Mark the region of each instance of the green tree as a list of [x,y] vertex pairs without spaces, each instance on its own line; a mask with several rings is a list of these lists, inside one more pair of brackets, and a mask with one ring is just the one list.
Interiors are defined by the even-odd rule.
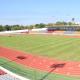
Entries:
[[27,28],[29,29],[33,29],[33,25],[29,25]]
[[37,25],[36,23],[35,28],[44,28],[46,25],[42,23],[38,24]]
[[39,24],[35,24],[35,28],[39,28]]
[[0,31],[3,31],[4,29],[4,28],[1,24],[0,26]]
[[40,28],[44,28],[45,26],[45,24],[41,23],[40,24]]
[[13,25],[11,28],[11,30],[19,30],[24,29],[24,27],[19,25]]
[[7,31],[11,30],[11,26],[7,25],[4,26],[6,31]]
[[68,25],[73,25],[73,23],[72,22],[68,22]]
[[55,25],[67,25],[67,22],[62,21],[64,22],[58,21],[58,23],[57,21]]

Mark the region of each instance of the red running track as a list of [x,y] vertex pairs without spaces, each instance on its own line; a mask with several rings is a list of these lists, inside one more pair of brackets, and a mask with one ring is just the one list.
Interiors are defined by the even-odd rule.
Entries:
[[[60,64],[65,63],[65,66],[64,67],[55,69],[52,73],[56,73],[60,74],[71,75],[80,76],[80,62],[72,62],[60,61],[48,58],[42,57],[43,56],[38,56],[27,53],[21,52],[22,51],[13,50],[8,48],[2,47],[0,47],[0,57],[2,57],[6,58],[10,60],[15,60],[15,62],[26,66],[32,68],[34,68],[40,70],[49,72],[49,71],[53,69],[49,67],[53,64]],[[15,58],[18,56],[25,56],[26,58],[27,59],[22,59],[22,60]]]

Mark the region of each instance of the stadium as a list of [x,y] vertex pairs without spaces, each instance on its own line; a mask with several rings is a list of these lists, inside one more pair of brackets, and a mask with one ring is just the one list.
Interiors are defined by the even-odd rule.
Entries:
[[80,28],[79,26],[75,26],[61,27],[59,26],[57,27],[41,28],[29,30],[28,29],[26,30],[6,31],[0,32],[0,80],[80,80],[80,44],[80,31],[79,33]]

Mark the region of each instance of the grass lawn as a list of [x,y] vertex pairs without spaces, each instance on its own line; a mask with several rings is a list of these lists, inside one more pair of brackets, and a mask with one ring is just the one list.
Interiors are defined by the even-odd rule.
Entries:
[[7,37],[0,36],[0,46],[4,46],[19,50],[30,53],[30,54],[34,54],[38,55],[45,56],[60,60],[73,61],[80,61],[80,38],[66,38],[63,36],[53,36],[49,35],[51,36],[47,35],[23,35],[19,36],[15,36],[9,37],[5,36]]
[[[59,36],[39,35],[19,35],[17,36],[8,37],[8,36],[3,37],[5,36],[0,36],[0,46],[3,46],[11,48],[16,50],[20,50],[31,54],[39,55],[53,58],[54,59],[60,60],[71,61],[80,61],[80,38],[66,38],[63,36]],[[13,63],[9,63],[2,65],[4,63],[7,61],[8,61],[8,60],[1,58],[0,59],[0,65],[18,74],[26,77],[32,80],[38,80],[42,78],[47,72],[40,71],[33,69],[32,69],[28,67],[23,67],[22,65],[14,63],[13,61]],[[80,78],[78,77],[73,77],[72,75],[72,77],[56,74],[51,74],[44,80],[80,80]]]
[[[9,62],[9,60],[8,59],[0,58],[0,65],[9,70],[13,71],[13,72],[28,78],[31,80],[39,80],[48,72],[44,72],[33,69],[31,68],[21,66],[23,65],[17,64],[14,62]],[[80,78],[78,77],[73,77],[65,76],[57,74],[51,74],[47,76],[44,80],[80,80]],[[6,62],[8,63],[5,63]]]

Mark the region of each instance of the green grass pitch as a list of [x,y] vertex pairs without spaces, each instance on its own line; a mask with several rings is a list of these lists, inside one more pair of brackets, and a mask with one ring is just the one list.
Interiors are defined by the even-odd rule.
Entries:
[[76,61],[80,61],[80,38],[66,38],[62,36],[53,36],[49,35],[51,36],[47,35],[27,35],[25,36],[21,36],[5,37],[0,37],[0,46],[4,46],[12,48],[23,51],[29,53],[39,55],[48,57],[52,57],[52,58],[61,60]]
[[[21,35],[21,36],[19,35],[17,36],[11,36],[13,37],[5,36],[0,36],[0,46],[4,46],[14,49],[23,51],[28,53],[42,56],[51,58],[59,60],[72,61],[80,61],[80,38],[65,38],[64,36],[60,36],[44,35]],[[25,76],[29,78],[31,78],[31,80],[35,80],[35,76],[32,76],[34,73],[36,71],[38,77],[37,76],[37,80],[41,77],[45,74],[46,74],[46,72],[42,72],[31,69],[33,70],[29,69],[31,68],[23,69],[22,67],[24,66],[18,67],[17,68],[17,64],[13,63],[10,63],[10,64],[3,66],[17,73]],[[52,74],[45,80],[80,80],[80,78],[65,76],[56,74]],[[1,60],[0,63],[6,61],[5,59],[0,59]],[[19,70],[19,69],[23,71],[24,72],[25,70],[25,75],[24,73],[20,73]],[[15,67],[16,70],[15,70],[12,68],[10,67]],[[43,75],[41,75],[42,73]],[[11,66],[8,66],[9,65]]]

